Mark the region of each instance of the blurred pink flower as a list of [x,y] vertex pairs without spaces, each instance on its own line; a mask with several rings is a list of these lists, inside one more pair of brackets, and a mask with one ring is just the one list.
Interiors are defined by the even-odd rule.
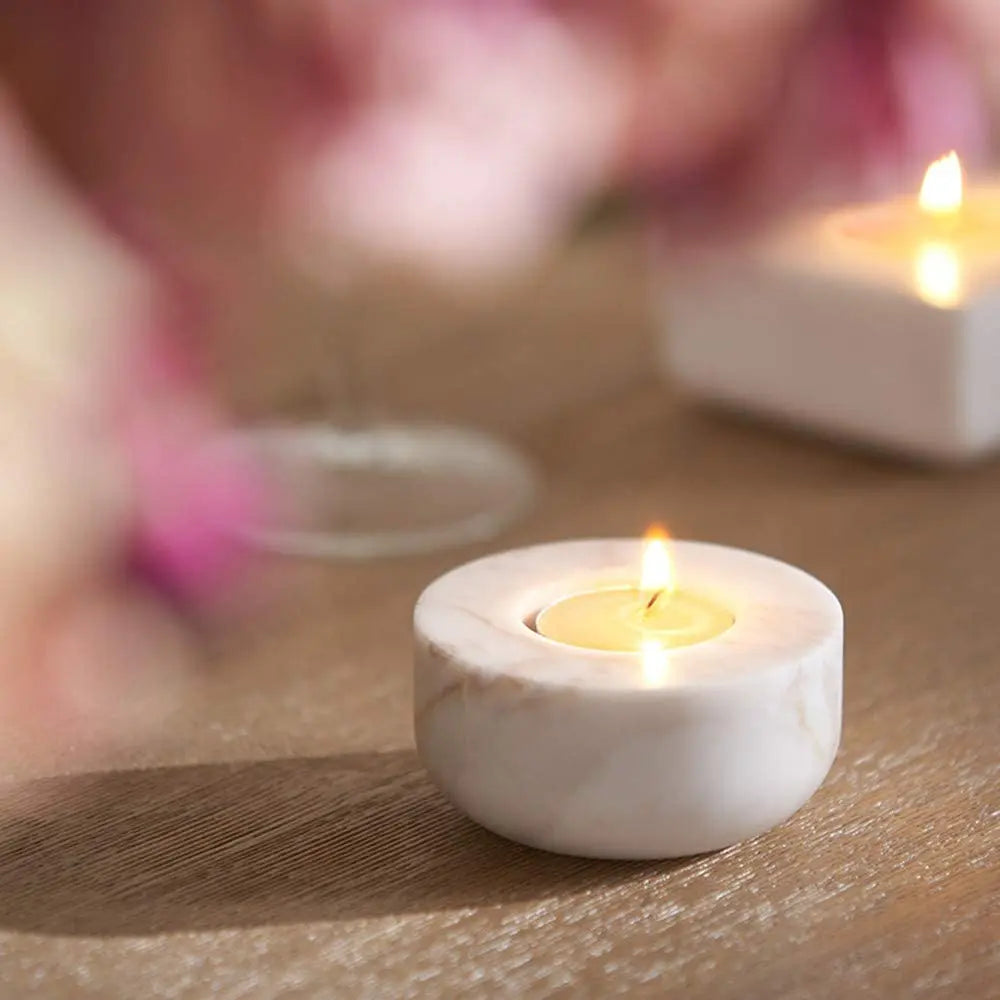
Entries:
[[223,416],[199,387],[190,361],[182,356],[177,340],[148,337],[136,346],[130,379],[125,387],[120,429],[124,438],[135,501],[133,563],[144,579],[165,590],[169,597],[208,606],[238,578],[245,554],[236,539],[241,527],[260,522],[265,512],[267,491],[261,471],[230,449],[220,446],[226,429]]
[[32,146],[15,113],[0,90],[0,225],[5,236],[0,249],[0,451],[8,474],[0,478],[0,604],[9,603],[14,595],[27,605],[46,597],[51,589],[90,571],[94,563],[116,558],[130,508],[125,474],[109,426],[109,375],[128,336],[131,323],[142,315],[149,291],[141,272],[68,193]]
[[[795,207],[802,201],[854,199],[913,189],[927,163],[954,147],[971,165],[984,161],[991,142],[990,108],[981,66],[973,57],[962,19],[947,16],[946,4],[933,0],[834,0],[800,5],[782,46],[762,52],[758,75],[769,82],[725,129],[720,130],[692,161],[676,154],[675,143],[662,143],[668,153],[644,173],[645,186],[671,226],[692,231],[752,222]],[[670,129],[669,122],[653,117],[644,122],[647,130]]]
[[240,260],[281,239],[304,240],[314,268],[337,278],[344,267],[403,262],[446,277],[477,277],[527,260],[572,222],[579,204],[608,182],[638,182],[680,228],[775,211],[817,193],[843,198],[907,183],[917,165],[955,145],[974,161],[985,131],[981,86],[1000,34],[1000,7],[992,0],[394,0],[249,0],[231,4],[100,2],[79,6],[51,0],[10,0],[4,13],[12,40],[9,56],[27,92],[46,91],[37,113],[60,134],[59,146],[93,190],[183,266],[246,287],[252,269]]
[[[94,539],[118,536],[103,560],[117,559],[121,550],[133,547],[144,574],[176,595],[206,600],[212,587],[223,587],[238,561],[232,530],[256,510],[257,476],[229,455],[205,458],[213,441],[223,433],[225,421],[200,383],[187,342],[198,313],[180,308],[184,298],[165,270],[155,272],[117,239],[65,189],[32,148],[9,108],[0,134],[0,223],[8,237],[0,253],[0,380],[18,383],[0,404],[8,426],[17,418],[25,431],[7,436],[8,448],[20,444],[21,469],[36,470],[38,481],[55,482],[86,455],[92,473],[105,468],[108,476],[78,480],[75,490],[46,490],[47,506],[27,505],[39,518],[38,531],[29,533],[13,519],[11,502],[4,507],[11,536],[33,539],[33,562],[45,564],[46,535],[61,542],[53,557],[65,565],[74,547],[83,545],[98,563]],[[100,484],[106,479],[124,496],[112,505],[109,484],[92,500],[99,509],[89,521],[81,517],[88,493],[85,483]],[[72,546],[61,540],[53,504],[75,508]],[[80,528],[99,519],[114,521],[101,532]],[[19,497],[30,481],[25,474]]]
[[[156,278],[70,191],[34,147],[15,112],[0,91],[0,222],[5,238],[0,251],[0,458],[6,471],[0,479],[0,691],[0,736],[26,730],[51,742],[69,737],[56,720],[94,733],[113,723],[106,710],[127,688],[140,702],[145,696],[133,679],[147,674],[152,664],[161,673],[178,669],[188,648],[178,610],[190,610],[232,584],[239,569],[231,534],[258,495],[255,475],[225,455],[204,456],[224,424],[193,372],[171,358],[180,330],[152,333],[162,291]],[[133,680],[122,683],[131,663]]]
[[33,100],[91,193],[185,269],[217,273],[223,256],[235,267],[270,241],[308,238],[307,250],[329,254],[334,264],[405,263],[448,278],[476,276],[522,264],[558,236],[593,190],[611,180],[629,116],[629,81],[622,55],[568,5],[565,11],[545,0],[374,0],[361,4],[332,0],[250,0],[229,4],[138,4],[128,0],[100,0],[87,16],[57,0],[12,0],[7,16],[13,40],[9,55],[27,96],[76,92],[72,115],[55,100]]
[[305,158],[302,176],[290,175],[289,200],[297,217],[356,252],[390,263],[412,263],[438,275],[478,279],[489,272],[508,270],[536,257],[574,216],[581,202],[611,179],[623,137],[628,98],[621,66],[591,37],[588,44],[571,26],[533,3],[472,3],[461,0],[421,0],[373,5],[379,19],[369,59],[351,92],[354,100],[325,122],[318,120],[315,160]]

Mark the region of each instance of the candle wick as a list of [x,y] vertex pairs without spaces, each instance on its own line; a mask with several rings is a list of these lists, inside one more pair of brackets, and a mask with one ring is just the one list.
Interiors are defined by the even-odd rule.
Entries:
[[653,593],[652,597],[649,600],[644,610],[644,614],[648,614],[652,609],[664,592],[662,589]]

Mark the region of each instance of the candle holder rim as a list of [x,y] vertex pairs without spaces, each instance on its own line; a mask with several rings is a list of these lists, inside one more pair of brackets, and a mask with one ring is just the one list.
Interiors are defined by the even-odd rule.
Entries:
[[[525,622],[526,613],[548,603],[543,600],[524,604],[524,572],[534,569],[531,561],[551,550],[588,550],[597,545],[626,545],[638,551],[639,539],[584,539],[530,546],[478,559],[443,575],[426,588],[416,605],[413,625],[431,647],[443,631],[434,616],[444,612],[452,624],[458,611],[476,633],[468,642],[470,653],[450,647],[448,652],[466,673],[488,683],[504,677],[528,688],[639,694],[647,697],[654,689],[641,683],[641,653],[590,649],[557,642],[532,630]],[[714,543],[680,541],[675,544],[686,550],[712,551],[723,560],[742,561],[801,587],[799,598],[789,603],[778,602],[777,585],[772,581],[770,599],[758,599],[738,609],[728,601],[721,602],[734,614],[734,625],[710,641],[663,651],[674,670],[682,672],[673,679],[684,690],[729,690],[766,672],[779,674],[803,657],[817,651],[831,628],[842,633],[843,613],[838,599],[825,584],[799,568],[766,555]],[[485,572],[486,581],[467,578],[478,570],[493,569],[506,557],[521,564],[516,578],[497,583],[498,573]],[[491,610],[484,612],[469,596],[488,581],[492,585],[485,597]],[[779,643],[774,641],[773,622],[784,614],[788,623]],[[558,579],[565,580],[580,570],[562,566]],[[740,663],[741,669],[726,672],[730,658]],[[667,691],[671,686],[669,680],[654,690]],[[454,644],[442,637],[440,645],[449,647]],[[446,581],[457,588],[451,595]],[[548,664],[545,670],[536,669],[541,662]]]

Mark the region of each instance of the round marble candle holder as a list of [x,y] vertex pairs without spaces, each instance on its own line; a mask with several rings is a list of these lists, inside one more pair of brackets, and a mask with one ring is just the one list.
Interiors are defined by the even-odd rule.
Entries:
[[507,838],[554,852],[590,857],[648,859],[685,856],[719,849],[761,833],[787,819],[807,801],[827,775],[840,741],[843,615],[838,600],[823,584],[800,570],[762,555],[709,544],[676,541],[672,546],[679,585],[731,610],[735,624],[713,639],[653,656],[590,650],[554,642],[533,630],[535,615],[553,601],[576,592],[635,583],[643,549],[640,540],[583,540],[543,545],[483,558],[447,573],[425,589],[415,609],[415,727],[418,752],[433,781],[456,806],[481,825]]

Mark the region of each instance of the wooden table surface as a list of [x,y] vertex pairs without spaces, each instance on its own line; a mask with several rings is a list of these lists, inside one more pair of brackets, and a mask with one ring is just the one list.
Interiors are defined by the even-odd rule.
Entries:
[[[415,559],[356,566],[290,565],[283,602],[229,639],[201,692],[153,743],[118,753],[101,770],[82,771],[72,757],[37,765],[38,806],[0,819],[0,998],[112,998],[544,997],[849,998],[1000,996],[1000,773],[1000,464],[936,473],[700,411],[667,388],[654,373],[638,248],[625,234],[580,247],[516,303],[447,325],[428,306],[396,308],[393,334],[366,341],[379,392],[398,409],[499,427],[520,442],[545,471],[546,491],[530,518],[490,545]],[[841,596],[846,612],[846,691],[842,749],[826,784],[800,813],[776,831],[715,855],[663,863],[599,863],[550,856],[505,842],[457,815],[430,785],[412,752],[409,611],[422,586],[455,563],[493,549],[563,537],[637,534],[652,519],[664,519],[677,536],[712,540],[767,552],[814,572]],[[262,347],[234,390],[247,408],[291,399],[304,381],[289,334],[270,358]]]

